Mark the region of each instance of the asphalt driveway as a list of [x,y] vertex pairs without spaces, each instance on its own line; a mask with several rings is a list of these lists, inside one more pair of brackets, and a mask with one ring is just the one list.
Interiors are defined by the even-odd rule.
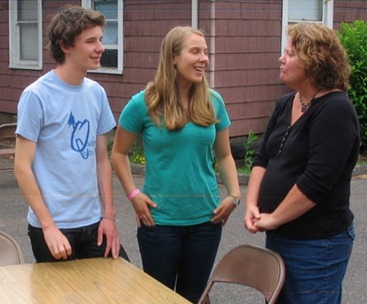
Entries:
[[[367,241],[367,214],[366,210],[367,194],[367,176],[358,171],[358,175],[353,179],[352,184],[351,206],[355,216],[355,226],[357,235],[343,289],[343,304],[367,304]],[[27,206],[19,190],[12,173],[0,173],[0,230],[12,235],[18,242],[22,249],[26,263],[33,263],[34,261],[27,233],[27,223],[26,218]],[[141,267],[140,257],[136,240],[136,224],[133,210],[118,181],[114,175],[114,189],[119,231],[122,242],[133,264]],[[235,209],[223,232],[223,236],[217,257],[217,261],[230,249],[240,244],[247,243],[263,246],[264,234],[252,235],[243,228],[243,219],[244,211],[242,201],[240,206]],[[243,303],[244,298],[246,303],[257,304],[264,303],[262,298],[255,291],[244,290],[239,286],[222,285],[215,289],[212,298],[212,303]],[[138,187],[143,183],[143,176],[136,175],[135,179]],[[245,197],[247,186],[241,185],[243,198]],[[222,192],[225,196],[225,189],[221,186]]]

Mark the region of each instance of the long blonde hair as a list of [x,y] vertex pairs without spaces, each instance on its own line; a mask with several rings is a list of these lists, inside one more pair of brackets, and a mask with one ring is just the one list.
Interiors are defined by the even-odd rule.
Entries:
[[[146,87],[145,96],[149,114],[154,123],[160,127],[164,124],[168,130],[177,130],[182,128],[187,122],[187,115],[180,103],[176,81],[177,72],[173,63],[173,55],[179,56],[185,41],[190,35],[195,34],[205,37],[203,32],[194,28],[178,26],[169,31],[163,40],[161,45],[159,62],[154,81],[149,82]],[[216,122],[216,120],[213,106],[209,99],[210,91],[207,79],[204,74],[202,82],[193,84],[189,93],[189,105],[188,114],[191,121],[196,124],[204,127]]]

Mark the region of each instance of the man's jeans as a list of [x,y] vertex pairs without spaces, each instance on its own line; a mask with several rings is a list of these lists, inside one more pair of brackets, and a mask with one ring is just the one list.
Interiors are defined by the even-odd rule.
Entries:
[[341,303],[342,289],[342,282],[345,275],[355,236],[354,229],[352,225],[348,230],[328,239],[312,240],[295,240],[287,239],[271,233],[267,234],[266,243],[267,248],[280,254],[284,261],[286,269],[286,277],[284,286],[277,303],[282,304],[337,304]]
[[[106,241],[104,236],[103,242],[100,247],[97,244],[99,222],[97,223],[83,227],[68,229],[59,229],[67,237],[72,249],[72,254],[68,256],[68,260],[80,259],[98,257],[103,257],[106,246]],[[58,261],[51,254],[45,241],[43,232],[41,228],[38,228],[28,225],[28,235],[29,235],[34,256],[37,262],[49,262]],[[121,245],[120,252],[120,256],[125,259],[129,260],[125,251]]]
[[197,303],[207,283],[214,262],[221,237],[222,229],[221,225],[215,224],[210,222],[191,226],[143,226],[138,229],[138,239],[143,266],[144,271],[172,289],[193,303]]

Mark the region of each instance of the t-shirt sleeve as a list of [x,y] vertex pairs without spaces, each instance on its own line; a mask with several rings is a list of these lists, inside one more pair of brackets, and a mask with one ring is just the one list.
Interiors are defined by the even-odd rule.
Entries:
[[212,94],[211,99],[213,103],[215,109],[216,115],[216,117],[218,121],[216,124],[216,130],[217,132],[229,127],[231,123],[224,101],[221,95],[217,92],[213,90],[212,89],[211,94]]
[[141,91],[130,99],[122,111],[119,118],[119,125],[126,130],[132,133],[136,134],[141,132],[143,128],[144,122],[144,118],[146,115],[146,106],[144,98],[144,91]]
[[40,101],[38,97],[32,90],[27,89],[22,92],[18,105],[17,113],[17,117],[18,115],[16,134],[20,135],[29,140],[37,143],[40,130],[43,123],[43,114],[42,107]]

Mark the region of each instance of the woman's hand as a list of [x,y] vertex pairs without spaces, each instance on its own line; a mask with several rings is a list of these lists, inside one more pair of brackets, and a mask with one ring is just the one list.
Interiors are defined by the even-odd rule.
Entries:
[[140,227],[142,223],[147,226],[154,226],[155,224],[154,220],[149,209],[149,207],[154,208],[158,207],[157,206],[148,196],[141,192],[140,191],[132,200],[131,198],[131,202],[135,210],[136,214],[136,219],[138,227]]
[[253,205],[251,206],[247,206],[244,219],[244,225],[248,231],[252,233],[261,232],[262,230],[258,228],[255,224],[256,220],[259,219],[260,215],[259,209],[257,206]]
[[233,202],[233,197],[229,196],[224,199],[223,199],[221,203],[213,212],[214,215],[210,222],[216,223],[222,225],[222,227],[225,225],[228,220],[229,217],[232,212],[236,207],[236,206]]
[[255,218],[254,221],[254,226],[259,230],[266,231],[270,230],[274,230],[278,228],[279,226],[279,225],[271,212],[270,214],[267,213],[261,213],[258,218]]

